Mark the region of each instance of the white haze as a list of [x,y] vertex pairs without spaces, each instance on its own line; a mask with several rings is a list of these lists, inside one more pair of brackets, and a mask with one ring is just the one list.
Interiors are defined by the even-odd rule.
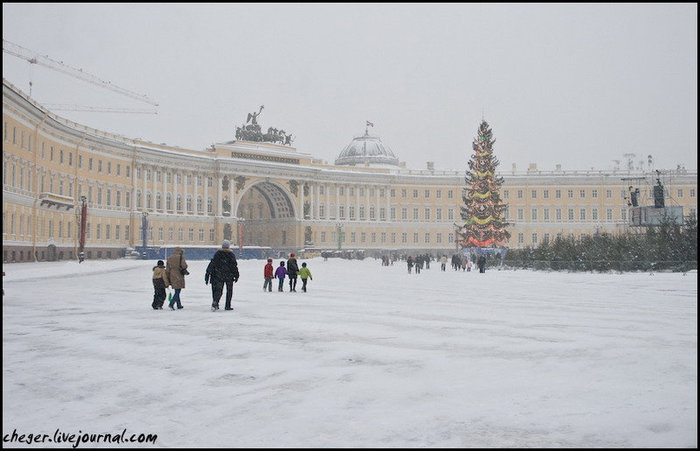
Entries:
[[[541,169],[577,169],[627,167],[627,153],[634,166],[648,167],[648,154],[655,169],[697,168],[697,3],[490,4],[480,3],[227,3],[223,4],[161,3],[3,3],[3,39],[160,102],[157,115],[56,111],[64,117],[89,126],[130,137],[196,149],[234,139],[236,126],[244,125],[248,114],[265,105],[258,123],[294,134],[296,149],[332,163],[353,137],[364,133],[366,120],[375,123],[370,132],[379,136],[409,168],[423,168],[430,159],[436,168],[464,170],[472,152],[471,145],[482,117],[492,126],[501,170],[526,169],[533,162]],[[151,106],[4,53],[3,76],[20,88],[42,103],[149,110]]]
[[[378,260],[353,261],[315,258],[306,260],[313,275],[308,292],[262,292],[263,260],[239,260],[241,277],[234,289],[233,312],[210,312],[210,288],[203,283],[205,261],[191,261],[181,311],[152,310],[151,261],[134,260],[5,264],[3,309],[3,436],[18,434],[121,434],[157,434],[156,447],[545,447],[614,448],[697,447],[697,273],[560,273],[487,269],[487,273],[441,271],[435,262],[420,274],[408,274],[403,262],[383,268]],[[106,444],[84,443],[79,448]],[[67,447],[47,442],[39,445]]]

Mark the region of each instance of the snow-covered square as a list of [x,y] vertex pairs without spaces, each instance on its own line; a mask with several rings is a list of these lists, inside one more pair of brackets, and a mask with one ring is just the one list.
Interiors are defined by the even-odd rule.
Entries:
[[[157,434],[157,442],[128,445],[154,447],[697,447],[697,273],[566,273],[486,269],[486,273],[440,270],[439,262],[417,274],[409,274],[403,261],[385,267],[376,259],[355,260],[304,258],[313,276],[307,292],[262,292],[264,260],[239,260],[240,280],[234,286],[233,311],[210,312],[211,290],[203,281],[207,261],[191,261],[180,311],[152,310],[151,271],[156,262],[133,260],[5,264],[3,307],[3,435],[68,433],[109,434]],[[111,446],[104,443],[80,443],[80,447]],[[34,446],[71,446],[46,442]],[[6,441],[2,446],[27,446]]]

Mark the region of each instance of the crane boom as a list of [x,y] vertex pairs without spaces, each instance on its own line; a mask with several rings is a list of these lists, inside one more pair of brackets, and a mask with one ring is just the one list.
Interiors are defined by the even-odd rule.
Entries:
[[110,82],[102,80],[95,76],[87,73],[80,69],[76,69],[67,65],[62,62],[56,61],[46,56],[39,55],[35,52],[3,39],[3,51],[14,56],[27,60],[31,64],[38,64],[79,79],[121,94],[134,99],[156,106],[158,106],[157,102],[150,99],[147,96],[133,92],[115,85]]
[[157,114],[157,111],[149,109],[136,109],[126,108],[104,107],[96,107],[80,105],[58,104],[43,104],[43,106],[53,111],[57,111],[61,110],[66,111],[81,111],[94,112],[117,113],[129,113],[152,114]]

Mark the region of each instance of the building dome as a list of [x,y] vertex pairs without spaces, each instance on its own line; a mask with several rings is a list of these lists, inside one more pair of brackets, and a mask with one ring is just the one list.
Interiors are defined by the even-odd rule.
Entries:
[[354,138],[350,144],[346,146],[335,161],[336,165],[384,165],[399,166],[399,160],[393,153],[388,146],[384,145],[379,137],[369,135],[367,130],[364,135],[359,137]]

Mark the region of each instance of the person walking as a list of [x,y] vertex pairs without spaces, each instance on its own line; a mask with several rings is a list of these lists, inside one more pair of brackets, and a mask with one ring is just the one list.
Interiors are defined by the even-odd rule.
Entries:
[[412,270],[414,264],[413,261],[412,256],[408,256],[407,259],[407,264],[408,272],[409,274],[413,271]]
[[166,298],[166,288],[169,284],[167,280],[167,276],[164,262],[161,260],[157,260],[157,265],[153,267],[152,281],[154,289],[154,295],[152,304],[152,308],[156,310],[162,309]]
[[486,259],[484,255],[480,255],[477,260],[477,264],[480,273],[485,273],[485,271]]
[[310,271],[307,266],[307,262],[304,262],[298,273],[302,281],[302,290],[303,292],[307,292],[307,283],[308,279],[313,280],[313,278]]
[[446,255],[443,255],[440,260],[441,264],[441,271],[446,271],[446,265],[447,259]]
[[170,285],[174,290],[174,294],[169,303],[169,307],[171,310],[175,310],[174,306],[176,303],[178,309],[183,309],[180,296],[181,290],[185,288],[185,276],[190,274],[187,270],[188,265],[184,257],[184,250],[179,247],[175,247],[171,256],[167,259],[166,266],[166,277]]
[[219,309],[219,302],[223,293],[224,285],[226,286],[225,310],[233,310],[231,303],[233,291],[233,283],[238,282],[239,274],[236,258],[230,247],[230,240],[223,240],[221,248],[216,251],[207,268],[205,275],[205,284],[211,282],[212,292],[212,304],[211,308],[213,312]]
[[290,292],[296,292],[297,276],[299,270],[296,258],[294,253],[290,253],[290,257],[287,261],[286,266],[287,270],[287,274],[289,278],[289,282]]
[[274,276],[274,269],[272,263],[273,259],[267,259],[267,263],[264,268],[264,279],[265,279],[263,287],[263,291],[272,292],[272,280]]
[[278,268],[277,268],[275,272],[275,276],[278,280],[279,281],[278,290],[279,292],[283,292],[284,281],[286,274],[287,276],[287,271],[285,267],[285,262],[281,261]]

